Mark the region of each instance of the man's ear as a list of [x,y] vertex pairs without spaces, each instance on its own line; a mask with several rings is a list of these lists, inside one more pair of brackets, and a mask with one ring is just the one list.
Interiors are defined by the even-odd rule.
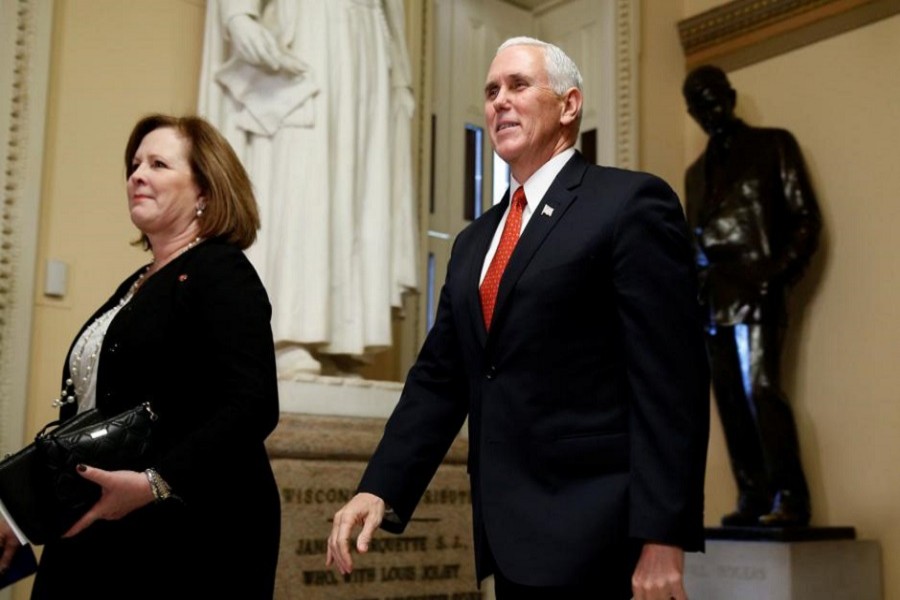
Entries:
[[573,87],[568,89],[562,97],[563,103],[563,110],[561,114],[560,121],[562,125],[567,126],[576,121],[581,111],[583,100],[582,92],[577,88]]

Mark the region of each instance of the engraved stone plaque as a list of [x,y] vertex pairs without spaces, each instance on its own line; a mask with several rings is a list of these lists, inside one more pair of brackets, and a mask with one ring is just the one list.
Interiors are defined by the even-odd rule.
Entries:
[[278,428],[269,439],[268,446],[282,501],[282,535],[275,597],[279,600],[297,599],[312,600],[482,600],[482,594],[476,586],[471,536],[471,501],[465,465],[466,440],[457,440],[429,487],[406,531],[399,536],[378,530],[366,555],[354,554],[354,572],[347,577],[324,565],[326,544],[334,512],[352,497],[368,457],[375,448],[383,430],[384,420],[283,414]]

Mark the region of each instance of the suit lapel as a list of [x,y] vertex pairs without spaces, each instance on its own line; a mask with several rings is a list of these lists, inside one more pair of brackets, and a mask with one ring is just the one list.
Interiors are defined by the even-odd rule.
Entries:
[[577,152],[559,173],[532,215],[516,246],[504,271],[500,284],[492,322],[491,332],[497,331],[504,316],[504,309],[519,279],[549,233],[564,216],[566,211],[575,199],[588,164],[581,154]]

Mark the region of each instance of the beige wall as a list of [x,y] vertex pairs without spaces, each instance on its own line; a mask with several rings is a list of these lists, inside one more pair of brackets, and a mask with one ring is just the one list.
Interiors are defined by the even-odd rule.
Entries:
[[[900,73],[894,64],[900,52],[900,17],[894,17],[733,73],[732,80],[739,93],[739,112],[752,124],[780,126],[793,130],[805,152],[826,218],[823,247],[795,297],[794,323],[787,349],[787,389],[795,407],[806,466],[813,492],[815,525],[855,525],[861,537],[880,540],[883,549],[887,600],[900,600],[900,575],[889,568],[900,561],[900,478],[891,458],[900,452],[900,369],[895,369],[900,291],[892,276],[896,247],[889,230],[897,224],[900,186],[900,114]],[[36,296],[29,402],[28,435],[55,414],[48,403],[56,396],[60,363],[77,328],[122,278],[147,258],[127,244],[134,236],[125,207],[121,153],[131,124],[148,111],[189,112],[194,108],[203,23],[203,0],[158,0],[148,3],[113,0],[57,0],[48,115],[47,146],[38,265],[51,256],[70,264],[69,295],[59,302]],[[720,3],[711,0],[643,1],[641,73],[641,168],[660,174],[681,193],[684,167],[703,150],[704,136],[686,116],[679,90],[685,72],[675,22]],[[718,423],[714,416],[707,484],[707,524],[713,524],[732,507],[735,492]]]
[[900,53],[900,17],[894,17],[735,72],[731,79],[739,94],[739,113],[754,124],[783,126],[793,131],[801,145],[819,195],[824,221],[823,244],[809,274],[797,290],[793,339],[789,341],[787,392],[793,397],[804,459],[813,495],[814,524],[856,526],[860,537],[880,540],[883,550],[887,599],[900,597],[900,573],[894,568],[900,561],[900,477],[895,458],[900,450],[900,372],[896,367],[900,322],[900,279],[896,278],[900,180],[900,74],[896,60]]
[[111,294],[117,284],[150,256],[128,245],[138,234],[129,221],[124,190],[123,147],[132,126],[142,115],[152,111],[188,112],[195,106],[204,12],[202,0],[163,0],[123,3],[119,0],[61,0],[56,2],[48,105],[46,146],[38,254],[39,275],[46,258],[57,258],[69,264],[68,294],[62,301],[45,298],[36,290],[28,428],[31,433],[55,414],[49,403],[58,395],[60,368],[69,344],[84,320]]
[[[804,280],[798,286],[792,298],[792,321],[784,356],[785,385],[797,418],[803,458],[812,493],[814,526],[856,526],[859,538],[879,540],[882,548],[886,600],[900,599],[900,512],[897,508],[900,484],[895,458],[900,452],[900,371],[896,367],[900,322],[900,285],[896,276],[898,242],[894,236],[900,215],[900,101],[900,72],[895,61],[900,54],[900,18],[896,16],[730,73],[730,78],[738,93],[738,114],[753,125],[783,127],[793,132],[801,145],[818,194],[824,221],[822,244]],[[707,475],[707,523],[713,524],[732,507],[734,490],[721,439],[721,431],[716,422],[710,445],[710,464]],[[703,151],[706,136],[685,116],[685,166]],[[691,16],[721,2],[685,0],[685,16]]]
[[679,90],[685,73],[683,56],[675,24],[681,17],[681,2],[660,2],[656,0],[644,0],[641,6],[640,91],[640,129],[639,160],[640,168],[654,173],[667,181],[680,194],[684,169],[684,104]]
[[[36,289],[26,428],[26,437],[32,437],[42,424],[56,417],[50,402],[59,395],[60,369],[69,345],[81,324],[112,292],[123,278],[148,259],[148,255],[128,244],[138,236],[128,217],[124,187],[123,149],[132,125],[144,114],[154,111],[182,113],[193,111],[196,100],[204,15],[203,0],[155,0],[151,2],[123,2],[119,0],[57,0],[54,5],[54,28],[47,116],[46,145],[38,251],[38,281],[42,281],[44,263],[49,257],[61,260],[69,265],[68,294],[62,301],[46,298]],[[16,598],[27,598],[26,583],[15,590]],[[152,365],[148,365],[147,377],[152,377]]]

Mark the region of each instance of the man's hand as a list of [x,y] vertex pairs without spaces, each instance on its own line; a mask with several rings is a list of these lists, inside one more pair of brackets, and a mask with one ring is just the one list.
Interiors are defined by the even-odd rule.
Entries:
[[148,479],[144,473],[133,471],[106,471],[101,469],[79,465],[78,472],[82,477],[99,485],[102,489],[100,498],[62,537],[71,537],[85,529],[97,520],[118,520],[135,510],[154,501],[154,497]]
[[644,544],[639,560],[632,578],[632,587],[635,600],[688,600],[683,583],[684,561],[684,552],[680,547],[649,542]]
[[385,502],[380,498],[370,493],[360,493],[353,497],[345,506],[335,513],[331,534],[328,539],[326,566],[335,565],[342,574],[346,575],[351,573],[353,567],[350,551],[350,539],[353,528],[358,525],[363,527],[357,539],[356,548],[361,554],[367,552],[373,533],[381,523],[384,517],[386,510]]

